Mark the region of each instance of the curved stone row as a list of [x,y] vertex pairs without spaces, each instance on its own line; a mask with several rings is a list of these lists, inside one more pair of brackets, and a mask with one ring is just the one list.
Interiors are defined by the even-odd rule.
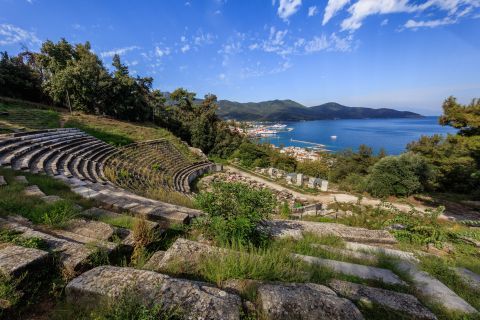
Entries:
[[[142,188],[158,187],[156,180],[166,181],[160,170],[151,170],[151,166],[164,160],[181,162],[177,158],[181,156],[183,162],[185,158],[180,153],[169,155],[170,149],[164,149],[163,153],[150,146],[152,150],[129,148],[118,149],[77,129],[69,128],[65,129],[54,129],[20,133],[0,135],[0,165],[10,167],[15,170],[29,171],[33,173],[42,173],[53,176],[71,186],[73,191],[83,197],[97,200],[105,207],[121,211],[128,211],[135,215],[146,215],[148,219],[179,223],[187,222],[192,217],[199,215],[200,211],[170,204],[146,198],[140,195]],[[130,185],[125,186],[121,183],[112,184],[104,172],[109,170],[105,166],[117,161],[120,167],[132,177]],[[151,142],[135,144],[134,146],[142,145],[151,146]]]
[[29,171],[33,173],[44,173],[55,176],[59,175],[63,175],[69,178],[73,177],[85,181],[106,183],[107,180],[103,171],[104,163],[110,158],[120,151],[119,150],[77,129],[71,128],[65,129],[57,129],[0,135],[0,165],[10,167],[15,170],[22,170]]
[[174,187],[176,190],[185,193],[191,193],[190,185],[196,178],[204,174],[209,172],[216,171],[217,165],[207,161],[203,162],[195,163],[176,172],[173,177]]
[[105,167],[110,179],[116,184],[124,188],[141,193],[147,193],[147,191],[162,188],[178,191],[184,193],[191,193],[190,183],[198,176],[208,171],[215,169],[215,165],[207,161],[197,162],[193,162],[182,154],[171,142],[165,139],[159,139],[157,140],[147,141],[133,144],[122,148],[106,162]]
[[107,181],[103,173],[103,163],[108,157],[116,152],[116,148],[77,129],[73,128],[65,128],[4,135],[0,136],[0,164],[3,166],[9,166],[15,170],[23,170],[30,171],[34,173],[45,173],[51,175],[62,175],[92,182],[106,183]]

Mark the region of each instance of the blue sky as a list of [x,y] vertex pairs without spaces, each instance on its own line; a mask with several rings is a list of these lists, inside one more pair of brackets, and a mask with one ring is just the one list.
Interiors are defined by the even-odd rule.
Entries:
[[116,1],[102,0],[69,1],[57,0],[0,0],[0,49],[15,53],[25,46],[32,50],[38,49],[41,41],[48,39],[56,41],[63,37],[74,43],[89,40],[94,51],[109,65],[113,54],[118,52],[133,74],[155,77],[154,86],[167,92],[181,86],[202,95],[214,92],[219,98],[244,102],[277,99],[292,99],[309,106],[334,101],[351,106],[374,107],[389,107],[435,115],[441,113],[441,103],[448,95],[456,95],[463,103],[480,96],[480,0],[208,0]]

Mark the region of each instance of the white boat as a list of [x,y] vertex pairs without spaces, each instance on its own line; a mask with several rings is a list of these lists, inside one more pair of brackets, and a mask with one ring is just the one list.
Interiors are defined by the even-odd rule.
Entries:
[[271,126],[270,127],[270,128],[275,129],[282,129],[286,127],[288,125],[284,124],[275,124]]
[[330,138],[334,140],[338,138],[337,137],[336,135],[332,135]]

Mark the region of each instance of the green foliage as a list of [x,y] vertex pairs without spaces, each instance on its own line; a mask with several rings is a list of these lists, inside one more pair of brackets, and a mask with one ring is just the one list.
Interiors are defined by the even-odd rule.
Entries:
[[21,237],[22,233],[9,230],[0,230],[0,243],[4,242],[9,243],[28,248],[32,248],[36,249],[47,250],[48,246],[44,240],[40,238],[36,237],[31,237],[27,238]]
[[339,152],[335,156],[335,160],[334,164],[331,169],[329,176],[329,180],[335,182],[339,182],[346,178],[349,175],[353,174],[357,174],[363,176],[367,175],[371,166],[378,160],[378,157],[374,156],[373,151],[371,148],[365,145],[360,145],[357,153],[349,149]]
[[244,184],[238,183],[216,183],[212,185],[212,192],[201,192],[196,199],[197,206],[207,213],[207,217],[199,221],[197,225],[203,229],[209,237],[215,238],[219,243],[229,243],[236,242],[244,244],[251,242],[260,243],[263,239],[257,228],[257,224],[268,216],[276,207],[276,199],[270,191],[266,190],[255,190]]
[[267,144],[260,144],[249,141],[244,141],[233,154],[231,158],[238,158],[241,165],[248,168],[261,167],[273,167],[287,171],[294,171],[297,164],[296,160],[292,156],[280,153],[278,150],[273,148]]
[[62,304],[57,307],[53,315],[53,319],[58,320],[68,319],[77,320],[178,320],[182,319],[180,310],[163,308],[161,304],[147,305],[138,295],[134,290],[126,290],[120,297],[110,303],[102,303],[95,307],[83,308],[73,304]]
[[302,161],[298,162],[296,169],[297,172],[305,174],[309,176],[322,178],[327,180],[329,172],[330,169],[327,163],[328,159],[327,161],[326,157],[319,160],[312,161],[310,160]]
[[426,158],[432,165],[436,173],[435,190],[442,191],[454,192],[473,195],[474,197],[480,195],[480,127],[479,117],[480,100],[474,100],[467,106],[461,105],[457,103],[455,98],[449,97],[443,104],[444,115],[440,119],[441,125],[449,125],[459,129],[458,134],[445,136],[436,135],[429,137],[423,136],[417,141],[410,143],[407,147],[407,149]]
[[289,205],[287,201],[284,201],[281,206],[280,209],[280,215],[284,218],[289,218],[291,214],[291,210]]
[[474,288],[471,284],[467,283],[452,269],[453,265],[449,264],[443,258],[429,256],[421,258],[421,269],[427,272],[439,280],[450,288],[461,297],[471,304],[476,309],[480,308],[480,291],[478,288]]
[[439,122],[443,125],[447,125],[451,126],[460,130],[458,134],[468,136],[476,135],[480,135],[480,99],[473,99],[469,105],[462,105],[456,102],[456,98],[451,96],[445,100],[443,104],[443,110],[444,114],[440,117]]
[[9,57],[7,52],[0,52],[0,96],[25,99],[32,101],[41,101],[45,99],[44,95],[42,91],[40,74],[34,70],[28,65],[28,61],[30,54],[28,53],[21,54],[16,57]]
[[31,221],[36,224],[45,224],[54,227],[58,227],[60,228],[64,226],[72,219],[79,214],[79,212],[71,201],[65,200],[61,200],[51,204],[44,204],[37,206],[33,210],[26,212],[21,213]]
[[368,178],[367,189],[372,195],[379,197],[385,197],[391,195],[402,196],[406,196],[423,191],[425,187],[429,182],[432,176],[431,169],[425,159],[418,155],[407,153],[399,156],[391,156],[385,157],[380,160],[372,167],[371,172]]
[[2,306],[7,307],[15,306],[21,300],[22,294],[18,287],[25,277],[26,273],[19,277],[14,278],[7,276],[0,272],[0,317],[2,314]]

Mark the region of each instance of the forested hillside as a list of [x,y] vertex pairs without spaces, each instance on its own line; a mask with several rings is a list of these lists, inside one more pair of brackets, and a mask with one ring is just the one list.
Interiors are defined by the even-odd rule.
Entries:
[[355,107],[349,107],[333,102],[326,103],[318,106],[308,107],[291,100],[277,100],[254,103],[255,102],[244,103],[234,102],[226,100],[220,100],[219,103],[218,115],[226,119],[246,120],[277,121],[325,120],[328,119],[355,119],[378,118],[412,118],[421,117],[421,115],[412,112],[383,108],[378,109]]

